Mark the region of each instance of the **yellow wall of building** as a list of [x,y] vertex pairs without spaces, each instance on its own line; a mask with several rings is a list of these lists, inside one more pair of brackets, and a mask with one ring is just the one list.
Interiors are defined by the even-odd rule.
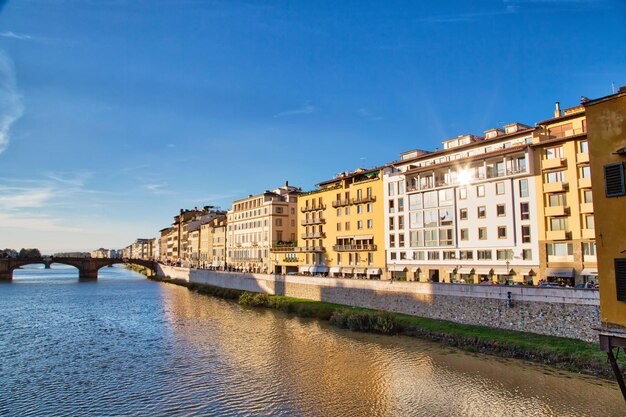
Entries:
[[626,147],[626,91],[597,102],[592,102],[587,108],[592,176],[596,225],[596,234],[598,238],[598,267],[600,288],[601,320],[603,324],[617,325],[626,328],[626,302],[617,301],[615,276],[614,259],[626,257],[622,252],[626,249],[626,230],[624,224],[624,215],[626,211],[626,196],[622,197],[607,198],[605,193],[603,167],[607,164],[619,162],[626,162],[626,157],[613,154],[619,149]]

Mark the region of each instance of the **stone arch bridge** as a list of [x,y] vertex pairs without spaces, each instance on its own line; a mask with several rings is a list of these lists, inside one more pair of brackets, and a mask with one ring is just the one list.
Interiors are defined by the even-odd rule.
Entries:
[[13,271],[22,266],[32,264],[44,264],[47,269],[51,264],[58,263],[73,266],[77,268],[79,272],[79,279],[97,279],[99,269],[110,265],[123,263],[126,264],[132,264],[142,266],[154,272],[156,271],[156,262],[147,260],[122,258],[118,259],[100,258],[57,257],[35,257],[31,258],[20,257],[16,258],[4,258],[0,259],[0,281],[11,281],[13,278]]

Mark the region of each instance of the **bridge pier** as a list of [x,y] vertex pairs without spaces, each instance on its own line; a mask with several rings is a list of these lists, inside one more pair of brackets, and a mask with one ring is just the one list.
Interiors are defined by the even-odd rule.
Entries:
[[79,279],[82,280],[97,280],[98,276],[98,269],[88,268],[79,268]]
[[13,277],[13,271],[11,270],[9,271],[0,271],[0,281],[12,281]]

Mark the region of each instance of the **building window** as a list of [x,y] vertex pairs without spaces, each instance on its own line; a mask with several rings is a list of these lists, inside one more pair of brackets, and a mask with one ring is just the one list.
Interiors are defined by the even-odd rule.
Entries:
[[513,258],[513,250],[507,249],[503,249],[505,250],[497,250],[496,253],[496,259],[499,260],[512,260]]
[[466,241],[469,239],[469,235],[468,230],[467,228],[462,228],[464,229],[460,229],[460,240],[465,241]]
[[548,256],[571,256],[573,253],[573,245],[570,243],[550,243],[546,245],[546,249]]
[[463,250],[459,251],[459,259],[462,260],[473,260],[473,251],[469,250],[469,251],[468,251]]
[[566,194],[564,193],[553,193],[555,194],[550,194],[548,197],[548,206],[551,207],[563,207],[567,205],[566,198]]
[[479,206],[477,209],[477,215],[479,219],[486,218],[486,207],[484,206]]
[[373,263],[373,253],[369,252],[368,252],[367,256],[367,260],[368,266],[371,266]]
[[566,178],[565,171],[561,171],[548,172],[545,176],[545,182],[548,183],[564,183],[566,182]]
[[453,244],[453,229],[440,229],[439,232],[439,241],[440,246],[452,246]]
[[404,210],[404,198],[398,198],[398,212],[403,212]]
[[395,201],[393,200],[389,200],[388,204],[389,212],[390,213],[395,213]]
[[506,226],[499,226],[497,230],[498,232],[498,238],[501,239],[505,239],[507,236],[507,230]]
[[530,226],[528,225],[524,225],[521,227],[522,235],[522,243],[531,243],[531,235]]
[[342,230],[341,223],[342,222],[338,222],[337,225],[336,231],[337,229],[337,231],[341,231]]
[[422,231],[411,231],[410,234],[410,246],[413,247],[420,247],[424,246],[423,239],[423,235]]
[[339,218],[342,214],[342,210],[341,208],[337,208],[337,213],[336,213]]
[[603,167],[604,171],[604,175],[605,193],[607,198],[618,197],[626,195],[626,186],[624,178],[624,173],[623,162],[608,164]]
[[389,217],[389,230],[391,230],[391,231],[395,230],[395,218],[393,217]]
[[497,216],[501,217],[506,215],[505,205],[503,204],[498,204],[496,207],[496,212]]
[[476,189],[477,193],[477,197],[484,197],[485,195],[485,186],[483,185],[478,185]]
[[579,144],[579,153],[588,153],[588,142],[586,141],[580,141]]
[[388,196],[390,196],[390,197],[395,195],[395,183],[389,183],[388,186]]
[[583,166],[579,167],[579,178],[591,178],[590,167],[591,166]]
[[422,195],[420,194],[413,194],[409,196],[409,210],[418,210],[423,208],[422,203]]
[[562,158],[563,156],[563,150],[561,146],[558,147],[548,148],[545,151],[545,159],[549,159]]
[[427,254],[428,260],[439,260],[440,258],[440,256],[439,251],[428,251]]
[[405,247],[405,235],[402,233],[400,233],[398,237],[399,237],[398,242],[398,246],[401,247]]
[[492,258],[492,251],[490,250],[478,250],[477,253],[477,260],[491,260]]
[[480,227],[482,228],[478,228],[478,236],[479,240],[486,240],[487,238],[487,228],[485,227]]
[[586,189],[581,191],[582,196],[581,197],[584,203],[592,203],[593,201],[593,197],[592,190],[588,189]]
[[400,230],[404,229],[404,216],[398,216],[398,229]]
[[505,193],[505,186],[504,182],[500,182],[496,183],[496,193],[497,195],[501,195]]
[[361,214],[362,212],[362,205],[357,205],[357,214]]
[[389,236],[389,246],[393,248],[394,246],[395,248],[395,234],[394,236],[393,234]]
[[368,213],[372,212],[372,204],[370,203],[369,202],[366,206],[366,210]]
[[567,231],[569,230],[568,225],[568,218],[566,217],[553,217],[555,218],[550,218],[550,230],[553,231]]
[[424,242],[426,247],[430,247],[437,246],[438,244],[438,236],[436,228],[431,230],[424,230]]
[[586,256],[596,256],[596,243],[594,242],[583,242],[582,245],[583,255]]
[[594,215],[592,214],[588,214],[584,216],[585,220],[586,229],[594,229],[595,227],[594,219]]
[[413,254],[413,260],[424,260],[425,258],[424,252],[422,251],[414,251]]
[[390,258],[391,260],[395,260],[397,259],[396,256],[397,256],[395,252],[390,252]]
[[357,223],[357,229],[359,230],[363,229],[363,224],[362,220],[358,220]]
[[456,251],[443,251],[443,259],[446,260],[452,260],[456,259]]
[[528,192],[528,183],[527,179],[521,179],[519,182],[519,191],[520,197],[528,197],[529,193]]
[[399,254],[400,256],[400,260],[406,260],[406,252],[401,252]]
[[372,229],[373,227],[373,221],[372,219],[368,219],[367,222],[367,227],[368,229]]
[[345,222],[345,231],[349,231],[350,229],[350,222]]
[[349,215],[350,213],[350,207],[345,207],[345,212],[344,210],[345,215]]
[[520,204],[520,208],[521,220],[528,220],[530,219],[529,210],[529,203],[525,202],[521,203]]
[[461,208],[459,211],[459,216],[460,220],[467,220],[468,216],[468,212],[466,208]]
[[276,219],[275,225],[278,226],[282,226],[282,219]]
[[464,187],[459,189],[459,199],[463,200],[466,199],[467,199],[467,189]]
[[523,249],[522,252],[522,259],[525,260],[532,260],[532,250],[530,249]]

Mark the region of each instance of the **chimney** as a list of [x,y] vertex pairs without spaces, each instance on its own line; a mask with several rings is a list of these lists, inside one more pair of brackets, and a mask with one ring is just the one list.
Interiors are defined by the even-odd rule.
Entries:
[[554,117],[561,117],[560,101],[559,103],[558,100],[555,104]]
[[285,181],[285,187],[288,187],[289,186],[288,181]]

